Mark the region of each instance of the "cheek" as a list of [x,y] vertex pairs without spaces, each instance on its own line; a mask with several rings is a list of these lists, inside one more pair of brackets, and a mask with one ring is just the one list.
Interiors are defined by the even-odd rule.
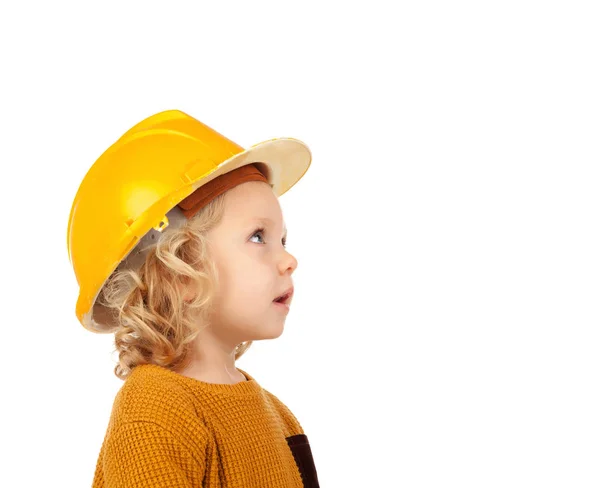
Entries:
[[246,256],[242,259],[231,259],[222,264],[220,269],[221,281],[220,291],[224,294],[229,306],[242,305],[249,307],[261,306],[267,300],[274,298],[274,293],[276,293],[277,285],[273,279],[274,274],[268,265],[261,263],[257,256]]
[[225,295],[231,300],[240,304],[251,305],[255,302],[262,302],[275,292],[276,287],[269,278],[264,271],[246,268],[244,269],[239,269],[229,277],[223,287]]
[[265,280],[261,281],[256,279],[252,279],[245,283],[239,295],[240,303],[248,310],[262,310],[271,305],[270,302],[274,297],[274,286],[269,282]]

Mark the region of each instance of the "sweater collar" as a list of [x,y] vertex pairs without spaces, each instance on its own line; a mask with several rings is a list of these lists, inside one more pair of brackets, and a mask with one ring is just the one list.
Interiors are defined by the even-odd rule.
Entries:
[[183,384],[187,385],[195,390],[199,390],[210,393],[217,394],[250,395],[260,392],[262,388],[258,383],[255,378],[245,371],[236,367],[237,370],[247,378],[247,380],[232,384],[224,384],[210,383],[186,376],[165,367],[154,364],[142,364],[133,369],[138,371],[140,375],[151,374],[159,374]]

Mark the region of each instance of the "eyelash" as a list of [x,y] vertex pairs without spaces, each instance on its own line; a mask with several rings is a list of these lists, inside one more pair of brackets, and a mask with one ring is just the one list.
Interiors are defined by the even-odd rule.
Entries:
[[[253,237],[257,234],[260,233],[264,234],[266,233],[266,229],[263,227],[262,227],[255,230],[251,237]],[[282,239],[284,248],[286,247],[287,242],[286,238]]]

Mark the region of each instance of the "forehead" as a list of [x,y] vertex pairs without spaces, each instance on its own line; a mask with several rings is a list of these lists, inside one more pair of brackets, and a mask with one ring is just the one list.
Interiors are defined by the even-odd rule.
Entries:
[[[277,226],[279,222],[283,222],[280,205],[277,197],[269,186],[262,182],[251,181],[241,184],[226,193],[226,208],[227,220],[229,220],[237,225],[249,225],[253,223],[268,226]],[[284,222],[283,229],[286,230]]]

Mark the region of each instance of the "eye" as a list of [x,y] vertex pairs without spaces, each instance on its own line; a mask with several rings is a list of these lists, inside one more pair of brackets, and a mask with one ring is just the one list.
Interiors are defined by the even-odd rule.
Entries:
[[[265,233],[265,228],[259,228],[255,230],[251,237],[251,240],[254,236],[266,234]],[[283,238],[282,241],[284,248],[286,247],[287,240],[285,239],[287,238]]]

